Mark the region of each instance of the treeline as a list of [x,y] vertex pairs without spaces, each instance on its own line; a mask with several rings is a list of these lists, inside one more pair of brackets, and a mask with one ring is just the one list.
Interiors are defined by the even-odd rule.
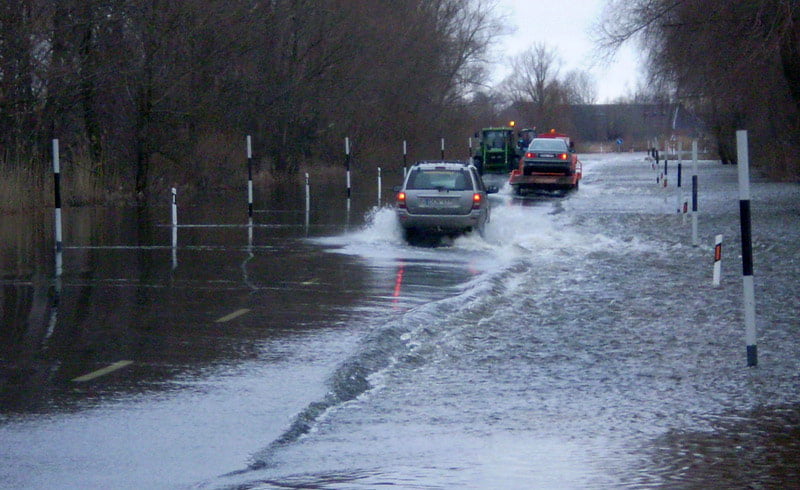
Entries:
[[480,125],[505,124],[512,119],[522,127],[557,128],[563,132],[574,133],[575,128],[569,108],[575,105],[595,104],[597,97],[596,81],[587,71],[576,69],[563,72],[561,68],[562,62],[556,47],[541,40],[508,60],[501,60],[509,64],[510,70],[506,77],[495,86],[478,91],[470,98],[475,124]]
[[430,147],[434,156],[440,136],[458,142],[472,131],[468,94],[488,77],[484,53],[501,28],[485,0],[180,0],[4,0],[0,5],[0,173],[34,165],[36,175],[48,169],[50,140],[58,137],[70,160],[87,168],[100,186],[121,186],[144,202],[156,182],[212,186],[231,184],[232,166],[242,165],[245,134],[252,134],[260,168],[277,175],[294,173],[302,166],[341,162],[344,136],[350,136],[363,157],[392,151],[398,154],[404,138],[412,148]]
[[660,91],[667,92],[675,100],[691,108],[704,119],[717,142],[722,161],[735,159],[734,133],[739,129],[750,130],[751,158],[774,177],[793,180],[800,179],[800,37],[800,3],[795,0],[613,0],[608,3],[602,26],[602,42],[611,50],[632,39],[638,39],[648,52],[651,83]]

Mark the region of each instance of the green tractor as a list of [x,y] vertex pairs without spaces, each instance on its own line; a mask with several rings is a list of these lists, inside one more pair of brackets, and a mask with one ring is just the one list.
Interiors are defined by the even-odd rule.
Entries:
[[483,129],[474,136],[479,140],[477,150],[473,156],[473,162],[481,175],[488,174],[507,174],[516,167],[519,158],[518,147],[513,127],[492,127]]

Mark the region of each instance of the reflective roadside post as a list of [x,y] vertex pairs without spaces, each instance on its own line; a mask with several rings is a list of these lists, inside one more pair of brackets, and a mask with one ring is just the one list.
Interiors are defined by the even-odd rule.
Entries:
[[679,140],[677,143],[677,170],[676,193],[676,211],[679,215],[681,213],[682,175],[682,141]]
[[172,187],[171,190],[171,201],[172,243],[172,268],[173,270],[177,268],[177,228],[178,224],[177,219],[177,193],[176,188]]
[[696,139],[692,141],[692,224],[692,246],[698,246],[698,177],[697,173],[698,151],[698,143]]
[[252,163],[252,155],[251,136],[247,134],[246,139],[246,153],[247,157],[248,177],[248,215],[251,219],[253,216],[253,186]]
[[350,151],[350,144],[349,137],[345,137],[345,155],[346,177],[346,195],[349,202],[351,195],[351,181],[350,166],[351,162]]
[[309,174],[305,172],[305,227],[306,235],[307,237],[309,232],[310,216],[310,189]]
[[349,229],[350,218],[351,204],[351,175],[350,171],[351,163],[350,144],[349,137],[345,137],[345,154],[346,176],[346,197],[347,195],[346,204],[346,228]]
[[739,130],[736,132],[738,165],[738,174],[740,201],[740,219],[742,250],[743,274],[744,314],[746,332],[745,337],[746,341],[747,367],[755,367],[758,363],[756,335],[754,289],[753,270],[753,258],[751,220],[750,197],[749,156],[747,131]]
[[719,287],[721,280],[721,271],[722,249],[723,234],[718,234],[715,238],[714,257],[713,274],[712,285],[715,287]]
[[52,153],[54,177],[54,214],[55,254],[55,270],[56,276],[60,276],[62,272],[62,255],[63,251],[62,236],[61,196],[60,181],[60,164],[59,143],[59,139],[52,139]]
[[382,184],[381,167],[377,167],[377,204],[379,208],[381,204],[382,194]]

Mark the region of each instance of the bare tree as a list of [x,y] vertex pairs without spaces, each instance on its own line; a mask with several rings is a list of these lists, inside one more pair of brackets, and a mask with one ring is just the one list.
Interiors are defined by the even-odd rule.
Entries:
[[59,137],[100,180],[111,174],[144,204],[154,183],[166,179],[202,187],[230,180],[232,162],[213,162],[199,150],[207,140],[240,138],[244,134],[256,134],[257,151],[273,172],[292,175],[303,165],[337,161],[343,136],[355,138],[359,149],[377,154],[405,139],[421,144],[442,136],[461,137],[471,125],[468,98],[487,78],[486,50],[503,27],[493,13],[494,0],[399,0],[387,3],[364,0],[84,0],[10,0],[0,3],[0,158],[5,162],[44,153],[49,138]]
[[555,50],[542,42],[535,45],[512,59],[513,72],[506,80],[503,85],[507,88],[515,102],[525,101],[530,102],[542,115],[546,108],[554,102],[560,89],[560,83],[558,78],[560,69],[560,63]]
[[730,2],[722,0],[645,0],[623,1],[609,1],[601,26],[601,45],[612,51],[623,43],[636,40],[644,46],[649,54],[651,79],[672,87],[674,96],[704,113],[717,137],[722,161],[729,160],[734,129],[749,128],[756,134],[755,143],[770,151],[760,152],[768,157],[763,161],[775,176],[800,177],[800,167],[794,157],[800,147],[800,4],[792,0],[751,0],[740,2]]
[[596,103],[598,92],[596,82],[592,76],[586,71],[576,69],[568,72],[565,76],[563,82],[564,88],[566,92],[567,102],[570,104],[581,104],[588,105]]
[[37,128],[37,99],[35,47],[35,34],[37,30],[35,10],[32,0],[8,0],[0,3],[0,155],[7,162],[17,161],[35,152],[36,143],[34,134]]
[[545,43],[538,43],[512,59],[513,72],[501,85],[501,91],[510,96],[515,113],[520,114],[524,120],[542,127],[546,126],[568,132],[573,130],[569,106],[575,104],[592,104],[598,95],[595,84],[589,73],[579,70],[572,70],[562,77],[560,71],[561,63],[556,50]]

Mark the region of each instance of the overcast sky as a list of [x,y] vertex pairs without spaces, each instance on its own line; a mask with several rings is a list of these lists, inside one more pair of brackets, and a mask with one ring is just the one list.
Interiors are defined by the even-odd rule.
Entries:
[[[636,46],[630,45],[621,50],[612,64],[598,62],[590,31],[593,25],[602,13],[606,0],[498,0],[498,7],[502,13],[509,13],[509,33],[516,28],[516,32],[504,37],[498,47],[498,57],[513,56],[527,49],[535,43],[543,41],[555,49],[562,62],[561,75],[572,69],[579,68],[589,72],[596,79],[598,90],[598,103],[602,103],[619,96],[635,91],[639,77],[639,73],[643,71],[639,64]],[[508,74],[508,70],[499,68],[494,77],[494,81],[498,82]]]

